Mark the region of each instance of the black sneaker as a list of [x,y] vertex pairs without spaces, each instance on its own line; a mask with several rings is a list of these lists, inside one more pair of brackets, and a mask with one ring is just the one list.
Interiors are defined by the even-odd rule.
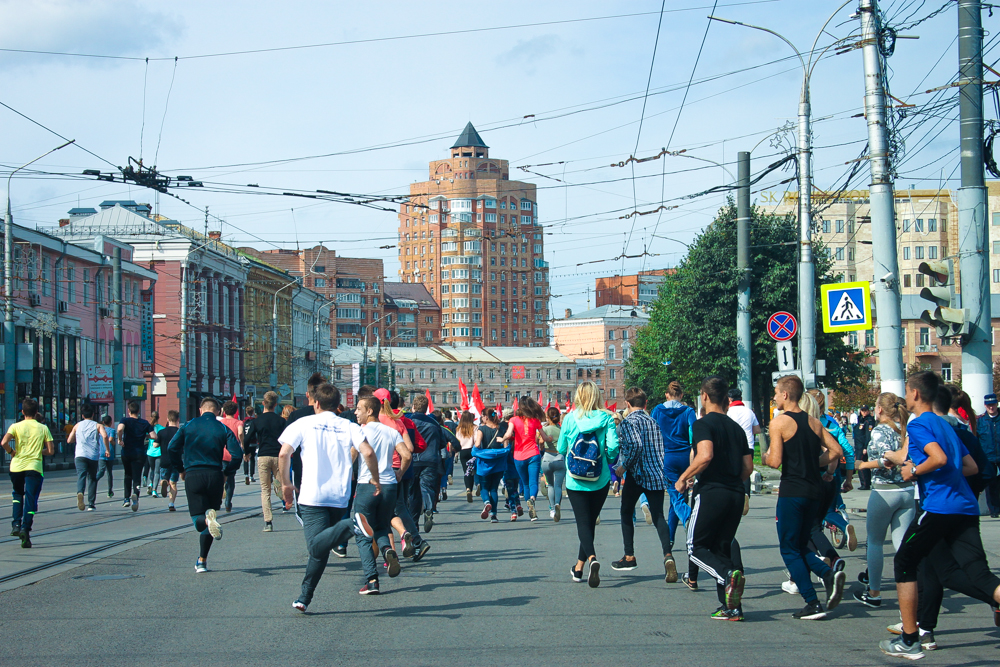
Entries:
[[665,578],[665,583],[676,583],[678,578],[677,575],[676,562],[672,556],[665,556],[664,560]]
[[31,548],[32,544],[30,540],[29,534],[27,531],[21,530],[18,535],[21,541],[21,548]]
[[863,584],[867,587],[869,583],[869,575],[867,569],[859,573],[858,577],[858,581]]
[[695,580],[691,580],[688,574],[684,573],[681,578],[682,582],[692,591],[698,591],[698,582]]
[[359,591],[359,595],[377,595],[380,593],[378,580],[374,580],[366,583]]
[[402,552],[403,557],[410,558],[415,554],[416,546],[413,541],[412,535],[408,532],[403,532],[405,533],[401,536]]
[[430,549],[430,545],[426,540],[422,540],[420,544],[416,546],[416,552],[412,558],[412,562],[419,562],[426,554]]
[[114,492],[110,490],[109,489],[107,496],[107,497],[111,498],[114,497]]
[[11,531],[10,535],[14,537],[18,537],[21,531],[20,526],[14,526]]
[[997,606],[993,606],[993,617],[995,626],[1000,627],[1000,607]]
[[838,606],[842,598],[846,577],[844,571],[833,571],[824,578],[824,582],[827,598],[827,610],[831,611]]
[[855,599],[870,607],[877,608],[881,606],[881,597],[872,597],[869,590],[865,589],[864,591],[854,591],[853,596]]
[[342,558],[346,558],[348,554],[347,553],[347,549],[346,545],[336,545],[332,550],[338,557]]
[[740,608],[732,609],[728,609],[724,606],[721,606],[709,617],[714,620],[735,621],[743,621],[744,619],[742,611]]
[[442,490],[442,501],[447,501],[448,497],[447,492],[447,490]]
[[589,564],[589,572],[587,582],[590,588],[595,588],[599,587],[600,581],[599,571],[600,565],[596,558],[591,558]]
[[493,523],[500,523],[496,514],[492,514],[490,517],[490,522]]
[[125,508],[130,508],[131,506],[131,501],[128,499],[127,499],[123,502],[122,507]]
[[393,549],[387,549],[385,552],[384,557],[387,564],[388,576],[391,578],[398,576],[401,570],[397,554]]
[[624,555],[620,560],[612,562],[612,569],[618,571],[627,571],[636,569],[637,565],[637,561],[634,557],[630,560]]
[[825,619],[827,615],[822,606],[818,601],[807,604],[804,608],[797,612],[793,613],[793,618],[801,620],[820,620]]
[[265,525],[262,532],[273,532],[273,526],[272,522],[265,522]]
[[434,524],[433,517],[433,512],[428,510],[424,512],[424,522],[423,527],[424,533],[429,533],[432,529]]
[[578,583],[583,583],[583,574],[582,570],[577,570],[571,567],[571,577],[573,582]]

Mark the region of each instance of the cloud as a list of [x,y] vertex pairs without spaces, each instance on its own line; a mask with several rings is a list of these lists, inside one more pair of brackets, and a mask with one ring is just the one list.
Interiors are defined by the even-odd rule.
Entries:
[[[86,53],[141,57],[160,54],[160,47],[175,40],[182,32],[182,26],[177,19],[154,11],[133,0],[30,0],[0,0],[0,13],[3,17],[0,27],[0,44],[3,48],[76,53]],[[5,53],[3,57],[5,64],[48,62],[54,59],[65,62],[65,57],[30,54],[17,54]],[[108,62],[95,59],[73,59],[74,63],[92,66],[106,66]]]
[[503,66],[521,66],[526,74],[535,74],[539,61],[556,52],[560,46],[560,38],[552,33],[525,40],[519,40],[513,48],[498,55],[496,59],[497,64]]

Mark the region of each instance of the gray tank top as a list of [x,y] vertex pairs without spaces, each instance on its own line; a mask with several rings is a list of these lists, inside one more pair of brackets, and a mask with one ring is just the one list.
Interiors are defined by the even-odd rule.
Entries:
[[77,458],[84,458],[92,460],[98,460],[104,449],[103,441],[98,428],[99,424],[96,421],[87,419],[81,422],[76,425],[76,443],[74,456]]

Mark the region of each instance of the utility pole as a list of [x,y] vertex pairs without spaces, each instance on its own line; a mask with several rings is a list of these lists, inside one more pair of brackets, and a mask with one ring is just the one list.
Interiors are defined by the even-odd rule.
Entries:
[[8,183],[7,207],[4,219],[4,319],[3,332],[4,354],[4,388],[3,415],[5,422],[3,426],[6,434],[7,422],[13,423],[16,418],[17,408],[16,377],[16,358],[13,287],[13,249],[14,243],[12,227],[12,217]]
[[981,0],[958,0],[959,87],[961,160],[961,186],[958,193],[959,238],[961,293],[969,334],[962,351],[962,385],[977,409],[983,404],[983,397],[993,391],[992,372],[991,300],[989,288],[987,200],[983,154],[983,81]]
[[894,186],[889,155],[888,128],[888,115],[879,47],[879,34],[880,26],[877,0],[860,0],[860,15],[862,26],[862,45],[865,80],[865,115],[867,119],[871,175],[870,198],[871,233],[874,265],[873,286],[877,324],[881,391],[903,396],[905,392],[905,373],[902,354],[901,317],[894,203]]
[[744,402],[752,406],[751,359],[752,346],[750,312],[751,270],[749,264],[749,253],[750,235],[749,228],[751,215],[750,206],[750,153],[743,151],[738,153],[737,182],[737,265],[739,284],[736,330],[737,334],[738,386],[742,393]]
[[112,298],[114,329],[113,371],[113,388],[114,414],[116,419],[121,420],[125,415],[125,408],[123,378],[124,371],[123,360],[122,307],[122,281],[121,248],[116,246],[113,250],[112,269]]
[[180,281],[180,330],[179,353],[178,386],[178,412],[180,424],[185,424],[188,420],[189,380],[187,363],[188,321],[188,301],[189,297],[188,282],[189,263],[187,255],[181,264]]

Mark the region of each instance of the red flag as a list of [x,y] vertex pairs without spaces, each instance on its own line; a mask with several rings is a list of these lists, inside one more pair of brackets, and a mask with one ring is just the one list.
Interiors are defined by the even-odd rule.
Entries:
[[501,419],[503,410],[502,409],[502,405],[499,401],[496,406],[496,416],[497,420]]
[[237,400],[236,394],[232,394],[232,402],[236,403],[237,407],[237,411],[234,418],[238,419],[240,418],[239,409],[239,404]]
[[518,408],[518,399],[515,395],[512,408],[515,413],[516,413]]
[[609,409],[613,412],[617,409],[617,401],[612,404],[611,405]]
[[571,403],[569,399],[566,402],[565,409],[564,411],[568,413],[570,410],[571,412]]
[[429,389],[425,390],[425,395],[427,399],[428,403],[427,414],[433,413],[434,409],[434,405],[430,394]]
[[481,415],[485,408],[485,406],[482,400],[478,387],[478,383],[475,383],[472,395],[472,402],[475,407],[478,414]]
[[543,392],[544,391],[540,390],[538,392],[538,397],[537,402],[540,403],[542,402],[543,398]]
[[459,387],[461,398],[461,410],[465,411],[469,410],[469,405],[468,392],[467,388],[462,379],[459,379]]

